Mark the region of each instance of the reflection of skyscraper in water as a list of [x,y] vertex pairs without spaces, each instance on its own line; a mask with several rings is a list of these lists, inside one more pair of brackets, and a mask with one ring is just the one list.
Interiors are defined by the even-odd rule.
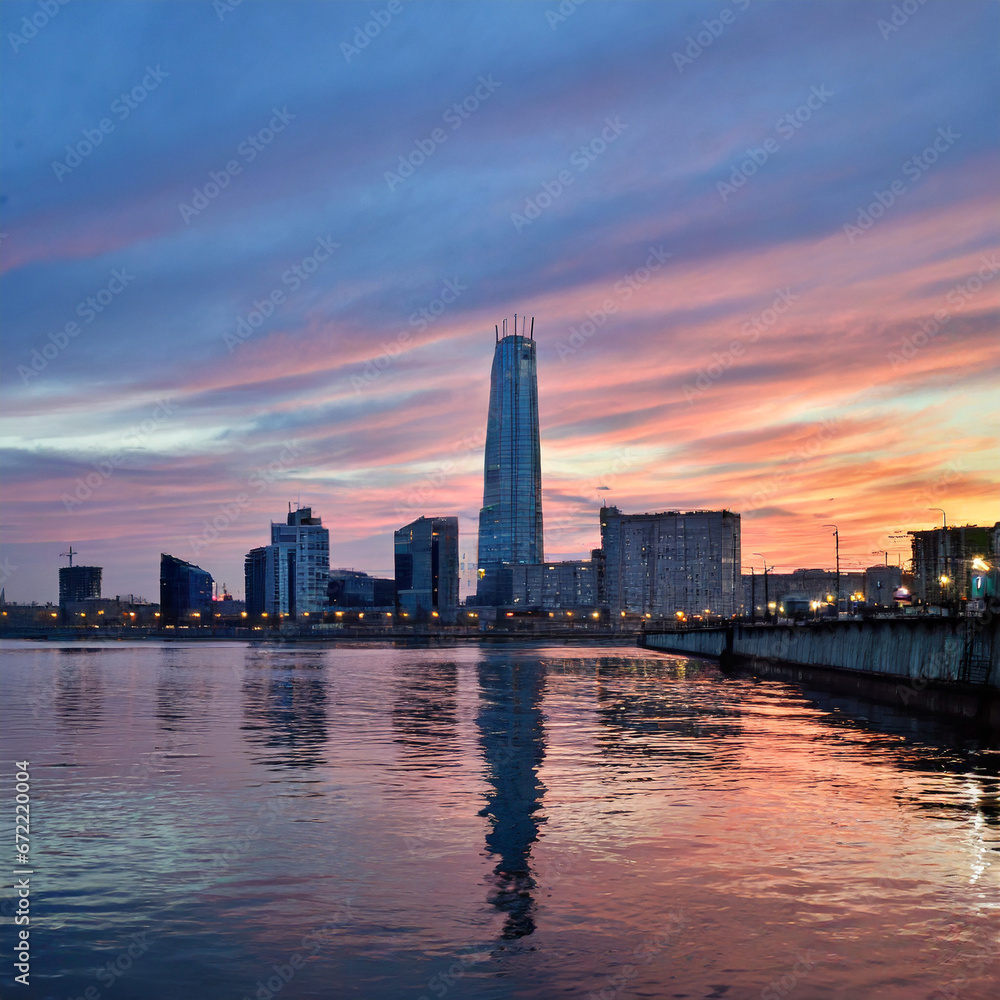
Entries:
[[458,666],[453,662],[421,663],[401,673],[391,714],[395,741],[404,751],[400,764],[404,768],[422,769],[438,774],[442,768],[456,767],[459,761],[457,700]]
[[65,657],[67,661],[60,664],[54,681],[53,706],[60,725],[73,729],[99,725],[103,719],[105,704],[104,674],[95,663],[89,663],[90,657],[84,657],[76,650],[61,649],[57,652]]
[[[630,769],[661,767],[663,757],[684,764],[690,774],[714,774],[742,766],[745,751],[739,737],[743,735],[742,707],[719,697],[715,684],[698,683],[699,675],[711,673],[715,668],[702,661],[669,658],[636,661],[626,666],[618,657],[598,657],[581,663],[593,664],[595,671],[596,719],[600,723],[595,737],[603,753],[597,758],[602,766]],[[668,683],[675,679],[691,682],[682,684]]]
[[515,315],[514,331],[508,335],[506,319],[502,338],[498,329],[491,375],[490,394],[485,448],[483,505],[479,517],[477,604],[494,606],[512,603],[511,566],[522,564],[537,564],[544,561],[543,542],[536,350],[533,334],[533,319],[530,336],[518,335]]
[[488,658],[478,668],[481,704],[477,719],[488,787],[486,807],[480,813],[490,821],[485,843],[488,853],[497,859],[493,871],[490,901],[506,918],[501,937],[509,941],[531,934],[534,929],[534,900],[531,894],[535,884],[530,865],[532,844],[537,840],[539,824],[545,820],[538,813],[544,789],[539,783],[537,773],[544,756],[544,738],[540,703],[544,684],[543,667],[536,662],[513,663]]
[[324,750],[327,739],[326,684],[320,663],[313,667],[302,663],[274,662],[268,657],[252,655],[248,657],[243,689],[245,722],[242,728],[247,732],[247,741],[272,751],[259,762],[272,766],[295,767],[314,767],[326,762]]

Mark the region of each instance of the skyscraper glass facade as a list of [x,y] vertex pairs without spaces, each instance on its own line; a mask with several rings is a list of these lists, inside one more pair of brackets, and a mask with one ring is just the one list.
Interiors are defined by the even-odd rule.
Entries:
[[498,340],[493,358],[485,451],[484,496],[479,521],[477,603],[487,605],[508,604],[512,598],[511,566],[523,564],[537,564],[544,561],[536,357],[536,344],[532,338],[513,333]]

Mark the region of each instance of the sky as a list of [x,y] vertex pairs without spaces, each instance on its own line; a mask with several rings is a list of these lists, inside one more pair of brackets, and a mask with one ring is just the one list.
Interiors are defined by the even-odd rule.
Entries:
[[533,316],[538,363],[546,558],[582,558],[599,544],[598,508],[606,501],[628,512],[726,508],[741,512],[744,567],[833,567],[836,524],[843,569],[908,558],[907,529],[965,523],[993,524],[1000,515],[997,434],[1000,281],[998,80],[1000,5],[974,2],[525,2],[17,2],[0,5],[0,321],[4,362],[0,376],[0,574],[8,601],[56,600],[59,556],[73,545],[77,564],[104,566],[104,593],[157,597],[160,552],[196,562],[242,597],[243,557],[296,502],[311,507],[331,530],[331,565],[392,575],[392,531],[419,516],[459,515],[462,552],[474,559],[495,323]]

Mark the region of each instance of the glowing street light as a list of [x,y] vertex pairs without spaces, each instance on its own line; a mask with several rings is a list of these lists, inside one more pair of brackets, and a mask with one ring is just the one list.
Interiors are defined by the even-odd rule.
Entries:
[[768,577],[768,568],[765,556],[759,552],[754,552],[753,554],[761,557],[764,567],[765,607],[765,620],[769,622],[770,618],[769,608]]
[[837,609],[839,613],[840,589],[840,572],[839,549],[839,530],[837,525],[833,524],[825,524],[822,526],[834,529],[833,533],[835,540],[836,568],[836,581],[835,585]]

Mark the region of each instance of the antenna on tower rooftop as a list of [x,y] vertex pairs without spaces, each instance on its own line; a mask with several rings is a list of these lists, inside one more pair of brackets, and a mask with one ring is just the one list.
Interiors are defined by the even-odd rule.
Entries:
[[500,338],[499,333],[499,325],[495,323],[496,341],[498,343]]
[[531,322],[530,335],[530,339],[533,340],[533,335],[534,317],[532,317]]

